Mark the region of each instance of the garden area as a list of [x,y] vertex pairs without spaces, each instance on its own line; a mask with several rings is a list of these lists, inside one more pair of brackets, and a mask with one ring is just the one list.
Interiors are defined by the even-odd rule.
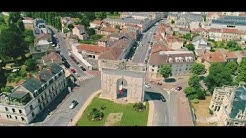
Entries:
[[76,125],[79,126],[147,126],[148,116],[148,114],[149,106],[147,102],[145,106],[143,103],[131,104],[121,104],[115,103],[112,101],[95,97],[91,102],[90,104],[86,109],[80,119],[77,123]]

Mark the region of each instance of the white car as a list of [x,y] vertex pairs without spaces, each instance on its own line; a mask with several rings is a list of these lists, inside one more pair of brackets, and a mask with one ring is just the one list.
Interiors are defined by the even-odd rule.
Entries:
[[147,83],[145,85],[146,88],[151,88],[151,85]]
[[71,109],[72,109],[79,103],[75,100],[74,100],[70,103],[72,104],[68,107]]

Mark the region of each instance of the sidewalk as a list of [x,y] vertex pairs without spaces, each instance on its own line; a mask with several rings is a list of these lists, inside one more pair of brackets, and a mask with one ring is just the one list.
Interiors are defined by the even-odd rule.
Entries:
[[154,111],[154,105],[153,101],[149,101],[149,110],[148,119],[147,126],[152,126],[153,125]]
[[102,92],[100,91],[102,90],[97,90],[99,91],[94,92],[86,101],[82,107],[77,113],[73,119],[68,125],[69,126],[76,126],[76,124],[79,120],[83,114],[83,113],[86,108],[91,102],[96,95]]

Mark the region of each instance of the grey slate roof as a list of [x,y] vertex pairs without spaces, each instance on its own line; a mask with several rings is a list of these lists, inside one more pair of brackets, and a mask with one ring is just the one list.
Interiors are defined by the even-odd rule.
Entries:
[[45,82],[50,80],[54,75],[47,70],[48,69],[44,69],[39,73],[43,82],[44,80]]
[[43,82],[40,81],[34,77],[31,77],[31,78],[24,82],[22,85],[24,87],[29,91],[32,93],[34,93],[35,90],[37,90],[42,86]]
[[7,96],[11,98],[19,99],[19,100],[26,96],[28,93],[29,92],[21,91],[16,91],[14,92]]
[[52,68],[52,72],[55,74],[59,73],[62,69],[63,71],[63,68],[59,66],[59,65],[55,63],[51,63],[50,65]]
[[244,112],[246,104],[246,91],[244,87],[239,87],[238,89],[237,87],[235,94],[235,98],[234,98],[232,107],[233,107],[230,114],[230,117],[235,119],[239,111],[242,110],[242,112]]

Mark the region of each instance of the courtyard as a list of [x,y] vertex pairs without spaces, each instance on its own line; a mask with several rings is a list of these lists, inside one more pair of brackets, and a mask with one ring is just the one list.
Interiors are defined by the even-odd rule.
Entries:
[[[79,120],[76,124],[76,126],[147,126],[148,117],[149,109],[149,105],[147,101],[146,104],[146,110],[145,110],[141,112],[135,111],[133,107],[135,105],[133,104],[123,104],[115,103],[111,101],[104,99],[98,98],[98,96],[96,96],[85,110],[83,114]],[[96,108],[102,111],[103,111],[104,115],[103,119],[99,121],[93,121],[88,118],[88,114],[92,111],[93,108]]]

